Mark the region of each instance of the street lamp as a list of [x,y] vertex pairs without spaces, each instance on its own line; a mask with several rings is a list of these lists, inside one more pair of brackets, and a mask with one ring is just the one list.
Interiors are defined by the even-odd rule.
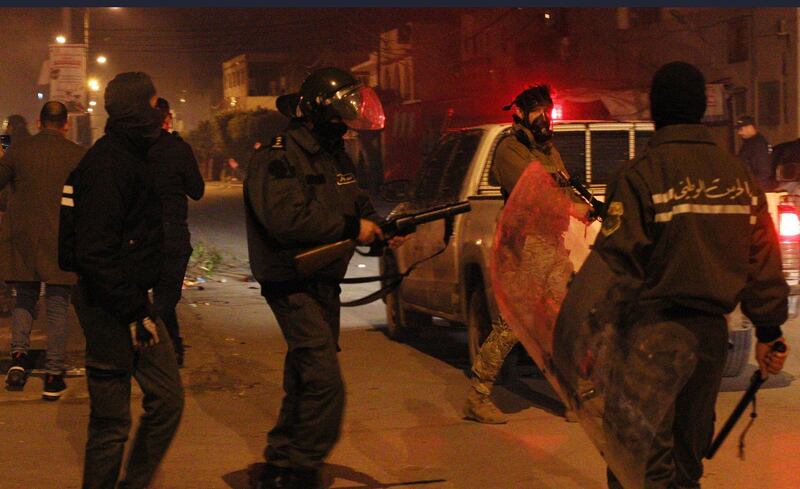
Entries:
[[107,61],[107,60],[106,56],[102,55],[99,55],[96,59],[97,63],[103,65],[101,64],[105,64]]
[[39,100],[43,100],[44,96],[45,95],[41,92],[37,92],[37,99]]
[[64,44],[66,43],[66,39],[65,36],[61,35],[58,35],[55,39],[58,44]]
[[97,105],[97,102],[95,100],[91,100],[89,103],[90,106],[93,107]]
[[88,86],[90,90],[95,92],[99,91],[100,87],[100,82],[96,79],[89,79],[88,82]]

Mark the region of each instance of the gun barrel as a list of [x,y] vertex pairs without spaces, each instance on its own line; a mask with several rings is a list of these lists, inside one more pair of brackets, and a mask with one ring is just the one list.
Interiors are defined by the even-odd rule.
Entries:
[[423,211],[417,214],[409,216],[413,220],[415,224],[422,224],[468,212],[471,210],[471,206],[469,202],[464,201],[459,203],[451,204]]

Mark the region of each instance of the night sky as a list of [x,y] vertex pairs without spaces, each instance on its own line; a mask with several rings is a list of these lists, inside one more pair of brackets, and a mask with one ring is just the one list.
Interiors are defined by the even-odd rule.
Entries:
[[[212,105],[222,100],[221,62],[244,52],[289,52],[301,62],[311,67],[324,60],[343,59],[345,67],[365,59],[369,52],[377,47],[377,32],[395,26],[404,19],[446,17],[453,14],[445,10],[375,9],[197,9],[92,8],[90,20],[90,41],[89,74],[107,82],[117,73],[125,71],[144,71],[152,76],[160,95],[174,101],[185,96],[184,118],[190,126],[209,116]],[[42,63],[48,56],[48,46],[62,30],[62,8],[40,8],[36,9],[0,9],[0,116],[21,112],[33,123],[41,103],[36,98],[36,84]],[[104,67],[93,62],[99,53],[106,55],[109,61]],[[71,11],[75,18],[82,19],[82,9],[76,8]]]

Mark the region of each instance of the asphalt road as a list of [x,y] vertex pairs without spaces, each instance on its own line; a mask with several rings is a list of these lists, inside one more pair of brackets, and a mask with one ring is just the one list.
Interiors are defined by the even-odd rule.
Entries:
[[[507,425],[489,426],[463,421],[460,413],[468,387],[466,334],[442,321],[406,345],[387,339],[382,303],[343,311],[340,359],[347,385],[348,401],[343,434],[325,469],[325,479],[332,488],[365,488],[412,487],[444,489],[604,489],[605,467],[602,459],[577,424],[566,422],[559,414],[561,406],[543,380],[526,375],[496,389],[496,402],[512,418]],[[274,423],[282,395],[281,380],[285,346],[273,318],[254,283],[247,281],[246,248],[240,186],[210,185],[207,197],[190,208],[194,243],[221,252],[223,260],[210,281],[186,291],[179,310],[188,349],[183,375],[188,402],[181,428],[152,488],[160,489],[247,489],[249,472],[261,462],[266,433]],[[59,403],[40,401],[41,379],[33,377],[23,392],[0,391],[0,489],[79,488],[89,406],[84,377],[68,378],[70,390]],[[740,424],[715,459],[706,464],[705,489],[800,488],[800,388],[794,379],[800,369],[800,355],[793,355],[783,374],[770,379],[759,396],[757,421],[748,434],[745,461],[736,458],[736,441],[745,423]],[[718,418],[725,418],[738,400],[754,367],[750,365],[741,377],[725,380],[718,405]],[[70,359],[79,367],[82,348],[79,327],[71,316]],[[350,274],[372,274],[376,267],[374,259],[355,258],[351,265]],[[9,318],[0,318],[0,355],[7,356]],[[785,329],[790,345],[800,344],[796,320]],[[365,286],[344,289],[345,299],[356,297],[372,289]],[[33,346],[42,346],[41,323],[37,321]],[[134,391],[134,415],[140,413],[141,393]]]

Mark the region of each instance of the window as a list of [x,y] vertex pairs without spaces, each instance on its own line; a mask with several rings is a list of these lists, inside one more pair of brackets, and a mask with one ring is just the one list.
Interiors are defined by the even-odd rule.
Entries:
[[585,131],[581,130],[580,131],[560,132],[554,132],[553,141],[555,146],[559,152],[570,176],[577,177],[582,181],[586,181],[586,154]]
[[736,119],[742,115],[748,114],[747,105],[747,89],[738,89],[733,93],[732,98],[733,109],[734,115],[734,119]]
[[426,207],[442,203],[454,202],[459,196],[462,185],[482,136],[482,131],[476,130],[450,134],[444,137],[434,150],[431,156],[425,163],[420,175],[414,195],[414,202]]
[[630,159],[629,135],[629,131],[599,131],[591,133],[591,157],[592,167],[591,184],[607,184],[617,172],[621,165]]
[[760,82],[758,86],[758,121],[760,125],[774,126],[780,124],[780,111],[781,105],[780,98],[780,85],[778,81],[769,81],[765,82]]
[[749,21],[747,17],[738,17],[728,21],[728,62],[733,63],[747,61],[749,58],[749,50],[750,46],[748,41],[749,37]]

